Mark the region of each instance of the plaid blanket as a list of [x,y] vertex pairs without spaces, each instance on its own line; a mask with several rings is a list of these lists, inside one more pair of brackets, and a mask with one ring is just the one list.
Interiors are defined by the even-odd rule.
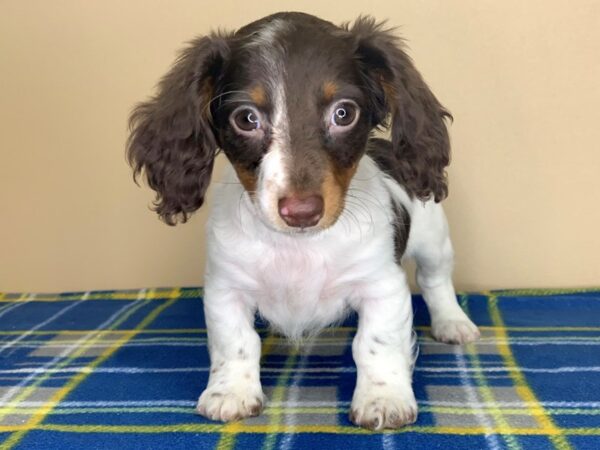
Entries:
[[200,289],[188,288],[56,294],[0,294],[0,449],[255,449],[355,448],[500,449],[600,449],[600,291],[508,291],[460,296],[462,306],[482,329],[481,341],[464,347],[436,343],[428,337],[428,315],[421,298],[414,297],[415,321],[421,344],[414,376],[414,387],[421,411],[416,424],[400,430],[375,433],[352,426],[346,418],[356,377],[350,346],[356,323],[354,317],[298,348],[261,327],[263,346],[262,381],[270,401],[262,416],[229,424],[214,423],[194,414],[195,400],[205,385],[209,368]]

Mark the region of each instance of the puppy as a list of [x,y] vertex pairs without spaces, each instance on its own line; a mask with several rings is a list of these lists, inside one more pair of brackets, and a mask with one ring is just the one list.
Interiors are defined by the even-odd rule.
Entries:
[[[281,333],[293,339],[301,339],[344,317],[352,309],[360,315],[352,350],[358,373],[350,411],[351,422],[372,429],[396,428],[416,421],[417,406],[410,382],[414,363],[411,298],[406,276],[400,264],[404,257],[416,258],[418,282],[431,315],[433,337],[447,343],[463,343],[475,340],[480,333],[457,304],[451,278],[453,252],[445,216],[439,202],[446,197],[450,146],[445,120],[451,116],[434,97],[393,33],[367,16],[340,27],[304,13],[278,13],[249,24],[234,33],[217,33],[193,40],[161,81],[156,96],[134,108],[127,154],[136,176],[143,174],[156,194],[155,211],[169,225],[185,220],[203,204],[217,150],[223,151],[232,165],[224,182],[216,187],[214,207],[207,225],[207,259],[204,302],[211,366],[209,382],[198,401],[197,412],[214,420],[230,421],[260,414],[265,401],[260,381],[261,342],[253,326],[256,311]],[[390,125],[391,141],[371,138],[376,128]]]

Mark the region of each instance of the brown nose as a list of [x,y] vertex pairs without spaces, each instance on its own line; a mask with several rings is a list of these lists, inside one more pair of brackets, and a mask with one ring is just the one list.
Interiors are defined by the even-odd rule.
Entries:
[[281,198],[278,203],[279,213],[282,219],[291,227],[299,227],[303,228],[313,226],[317,224],[323,215],[324,202],[322,196],[318,195],[312,195],[307,197],[290,196]]

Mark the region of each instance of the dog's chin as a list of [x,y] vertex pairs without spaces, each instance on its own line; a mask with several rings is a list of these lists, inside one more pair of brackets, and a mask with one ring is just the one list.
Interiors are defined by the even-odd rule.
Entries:
[[271,229],[279,233],[297,237],[306,236],[315,236],[329,229],[335,225],[339,218],[339,214],[334,218],[329,218],[323,217],[316,225],[307,227],[294,227],[286,225],[281,219],[275,223],[268,219],[266,225]]
[[269,229],[281,234],[293,236],[314,236],[332,227],[337,222],[339,215],[334,218],[330,218],[328,219],[324,217],[314,226],[302,227],[296,227],[288,226],[283,220],[278,217],[274,219],[254,204],[257,215],[263,224]]
[[279,227],[277,230],[278,232],[290,235],[308,236],[315,235],[323,231],[329,227],[323,227],[318,224],[310,227]]
[[322,225],[320,222],[313,226],[305,227],[292,227],[287,225],[282,221],[274,221],[270,219],[263,216],[263,223],[270,229],[278,233],[293,236],[311,236],[316,235],[325,230],[334,224]]

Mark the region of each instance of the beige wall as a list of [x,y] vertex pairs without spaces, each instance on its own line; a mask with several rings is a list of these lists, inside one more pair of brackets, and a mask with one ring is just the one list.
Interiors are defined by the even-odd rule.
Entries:
[[451,130],[454,153],[450,171],[451,195],[446,204],[457,253],[456,282],[461,289],[600,285],[600,2],[594,0],[412,1],[217,1],[31,1],[3,0],[0,11],[0,290],[41,291],[198,284],[202,282],[204,211],[186,225],[173,228],[163,225],[147,208],[153,194],[134,185],[123,155],[127,115],[133,104],[147,96],[184,41],[218,27],[233,28],[277,10],[300,9],[339,23],[365,12],[387,19],[409,39],[412,56],[437,95],[456,117]]

